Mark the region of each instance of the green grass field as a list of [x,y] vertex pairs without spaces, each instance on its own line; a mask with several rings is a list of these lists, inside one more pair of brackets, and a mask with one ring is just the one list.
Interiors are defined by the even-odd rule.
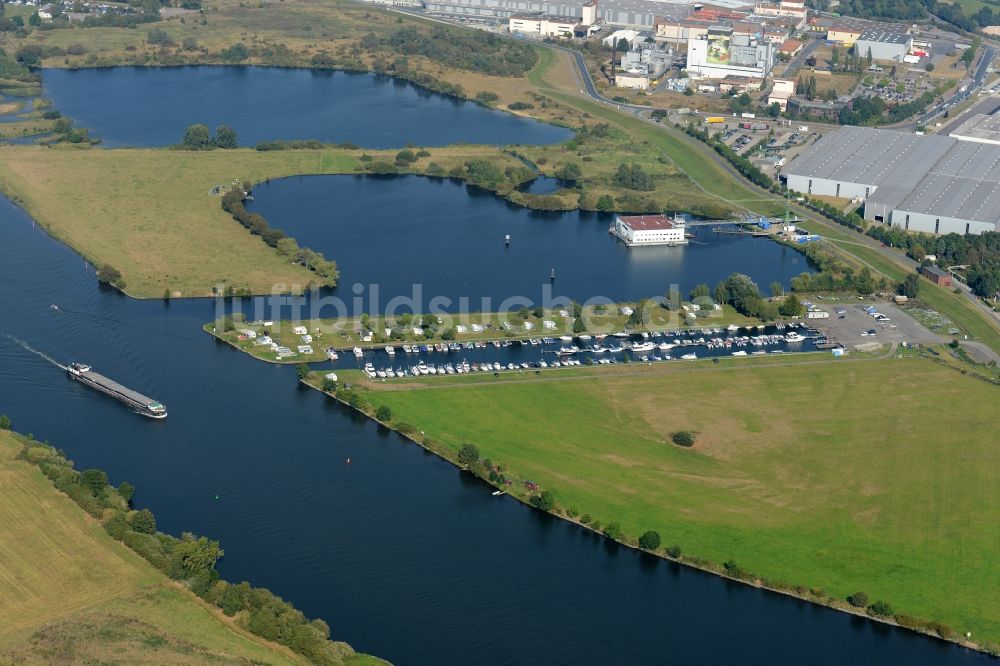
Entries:
[[[532,479],[555,494],[558,504],[606,523],[617,521],[632,540],[648,528],[660,531],[665,545],[679,544],[685,554],[720,563],[731,558],[751,572],[778,582],[821,589],[839,600],[860,589],[891,604],[896,612],[944,622],[978,640],[1000,640],[1000,571],[994,559],[1000,548],[1000,453],[995,434],[1000,426],[996,388],[918,358],[805,363],[686,365],[659,372],[563,374],[490,384],[423,382],[418,390],[366,391],[372,406],[389,405],[394,421],[410,423],[453,451],[466,441],[522,479]],[[684,429],[697,432],[696,447],[684,450],[666,442],[671,432]]]
[[[161,297],[165,290],[184,296],[206,296],[217,285],[248,288],[256,293],[270,293],[274,285],[306,287],[316,276],[282,257],[222,211],[220,198],[209,193],[214,186],[230,184],[236,177],[250,183],[295,174],[353,173],[362,152],[331,149],[262,152],[249,149],[222,151],[185,151],[138,149],[103,150],[47,149],[35,146],[9,146],[0,152],[0,189],[25,209],[36,221],[96,265],[109,263],[123,273],[128,294],[139,297]],[[515,159],[491,147],[461,146],[432,150],[431,158],[446,167],[487,153],[513,163]]]
[[14,459],[21,446],[11,434],[0,430],[0,532],[3,536],[3,556],[0,560],[0,663],[161,663],[165,664],[228,663],[297,664],[303,661],[288,650],[242,631],[192,594],[174,584],[135,553],[106,534],[102,527],[64,494],[59,493],[34,465]]

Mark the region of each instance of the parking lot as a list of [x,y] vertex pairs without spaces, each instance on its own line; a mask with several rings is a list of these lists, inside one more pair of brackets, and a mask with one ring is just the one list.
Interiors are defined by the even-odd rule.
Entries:
[[[807,320],[810,325],[814,325],[826,334],[830,340],[842,344],[847,350],[872,348],[874,343],[883,345],[904,343],[912,344],[916,343],[927,344],[944,342],[946,339],[928,330],[892,303],[882,302],[875,304],[879,312],[888,317],[889,321],[878,322],[864,310],[873,303],[832,304],[817,302],[816,306],[831,313],[828,319]],[[837,314],[838,307],[847,311],[841,316]],[[866,333],[872,330],[876,331],[873,336]]]

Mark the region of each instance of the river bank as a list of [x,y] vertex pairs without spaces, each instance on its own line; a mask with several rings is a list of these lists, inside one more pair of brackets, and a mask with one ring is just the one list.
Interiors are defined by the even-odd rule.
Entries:
[[[535,438],[523,427],[517,427],[517,438],[528,438],[536,463],[524,468],[525,458],[509,450],[505,453],[491,443],[496,435],[484,436],[485,432],[500,433],[510,432],[513,424],[485,426],[477,408],[471,408],[472,401],[457,397],[476,390],[479,400],[489,393],[490,413],[507,413],[512,405],[504,396],[530,391],[534,401],[544,404],[543,409],[550,413],[553,408],[550,400],[544,399],[538,391],[527,387],[542,388],[550,394],[556,387],[584,387],[582,383],[573,381],[568,374],[558,378],[554,375],[546,375],[547,378],[519,377],[514,383],[496,384],[474,384],[454,379],[421,384],[421,390],[408,390],[402,387],[389,388],[374,384],[360,384],[347,389],[341,385],[332,397],[375,420],[385,427],[395,430],[411,441],[463,469],[469,469],[471,462],[459,460],[459,442],[472,442],[478,445],[480,460],[471,466],[479,470],[474,473],[488,483],[514,496],[518,501],[543,510],[562,519],[633,548],[638,548],[634,517],[635,509],[594,512],[593,505],[586,504],[579,492],[568,493],[568,489],[586,482],[584,477],[569,478],[578,468],[568,469],[563,462],[558,473],[550,469],[547,474],[541,471],[544,461],[553,459],[550,442],[556,430],[548,430],[548,437],[540,434]],[[775,566],[773,562],[765,566],[755,562],[754,548],[747,543],[739,547],[729,544],[740,553],[738,564],[730,557],[704,557],[698,551],[706,548],[685,546],[682,552],[677,540],[683,545],[687,531],[675,526],[663,536],[663,548],[651,554],[751,585],[887,624],[900,626],[993,654],[997,653],[996,645],[990,643],[989,637],[969,640],[958,630],[939,622],[930,622],[915,618],[905,602],[902,611],[883,611],[880,605],[873,610],[855,606],[845,599],[861,588],[867,588],[871,595],[870,600],[885,598],[877,595],[885,593],[869,587],[877,577],[866,582],[859,579],[845,585],[841,582],[831,585],[828,591],[819,587],[825,579],[834,580],[828,573],[804,578],[798,565],[789,566],[785,576],[780,573],[782,565]],[[796,360],[789,357],[778,359],[767,359],[768,363],[762,366],[754,360],[755,373],[767,372],[773,378],[778,374],[801,374],[799,368],[809,376],[817,377],[835,373],[849,372],[855,374],[865,367],[879,376],[888,370],[885,364],[897,361],[878,360],[871,363],[857,363],[841,364],[837,362]],[[447,395],[447,402],[463,413],[462,424],[469,425],[468,432],[444,436],[445,432],[453,430],[459,423],[442,413],[435,419],[428,419],[426,410],[419,411],[424,416],[417,416],[413,404],[430,403],[438,404],[434,394]],[[690,391],[692,378],[699,375],[692,365],[679,370],[675,367],[658,369],[656,373],[628,374],[629,383],[639,382],[648,391],[652,377],[662,377],[671,385],[677,382],[677,373],[681,372],[686,377],[685,382]],[[708,366],[710,372],[725,381],[733,381],[750,369],[740,370],[741,361],[723,361],[723,366]],[[795,545],[787,544],[793,550],[809,550],[809,530],[803,530]],[[322,390],[323,373],[314,373],[307,378],[307,383],[318,390]],[[539,502],[540,492],[550,490],[555,500],[551,507]],[[618,475],[606,469],[600,474],[605,485],[612,479],[619,479]],[[581,406],[589,403],[574,388],[572,403]],[[869,544],[866,566],[877,569],[879,565],[872,559],[874,552]],[[518,421],[522,424],[532,422],[532,414],[519,411]],[[611,376],[603,374],[602,391],[615,381]],[[827,569],[832,566],[832,553],[826,553],[822,556]],[[891,594],[911,597],[903,586]],[[788,572],[792,572],[792,580],[798,579],[806,584],[790,584]],[[634,472],[629,472],[629,477],[633,483],[641,479]],[[622,527],[607,528],[617,519],[622,521]],[[682,506],[690,505],[692,501],[673,499]],[[568,398],[567,392],[561,388],[557,393],[564,399]],[[893,608],[901,602],[895,598],[889,598]],[[702,432],[699,436],[699,441],[713,435]],[[646,461],[643,469],[660,464]],[[641,492],[649,489],[640,484],[634,490]],[[797,561],[786,552],[783,560]],[[700,507],[699,513],[705,513],[709,504]],[[707,452],[711,456],[715,444],[711,444]],[[822,493],[824,486],[818,484],[815,489]],[[688,455],[679,449],[675,455]],[[608,522],[600,526],[598,518]],[[718,531],[722,526],[717,525],[711,529]],[[695,551],[690,554],[685,552],[690,548]],[[965,587],[968,592],[978,589]],[[591,375],[592,382],[599,375]],[[985,636],[981,630],[975,635]],[[577,419],[584,418],[578,411]],[[696,444],[697,450],[705,444]],[[621,452],[617,456],[631,455]],[[954,594],[964,594],[953,589]],[[674,445],[660,444],[669,448]],[[930,617],[941,617],[935,613]],[[479,438],[473,432],[481,433]],[[497,470],[501,473],[498,481]],[[573,457],[581,455],[578,451]]]
[[[134,490],[128,483],[112,489],[102,471],[89,470],[82,475],[52,448],[0,428],[0,474],[4,479],[4,532],[12,540],[2,568],[9,574],[0,610],[8,620],[0,636],[0,653],[12,660],[28,662],[56,651],[74,660],[89,661],[115,657],[142,659],[135,644],[145,640],[144,657],[168,661],[182,653],[200,660],[225,662],[241,658],[273,664],[302,664],[302,657],[279,643],[263,638],[247,628],[246,618],[234,618],[192,593],[190,583],[173,581],[140,556],[153,557],[137,545],[140,534],[128,531],[146,514],[125,509]],[[345,643],[330,644],[320,649],[317,641],[316,663],[343,664],[377,664],[383,661],[356,654]],[[102,503],[109,514],[92,517],[98,510]],[[119,613],[127,613],[128,623],[122,623]]]

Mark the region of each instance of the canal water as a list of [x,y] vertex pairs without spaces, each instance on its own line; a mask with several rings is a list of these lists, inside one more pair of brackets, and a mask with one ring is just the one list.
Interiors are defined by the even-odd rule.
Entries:
[[546,144],[564,141],[573,136],[570,130],[523,118],[429,91],[399,79],[372,74],[322,70],[256,67],[191,66],[187,67],[128,67],[72,70],[46,69],[43,74],[44,96],[52,99],[56,108],[101,139],[105,146],[163,146],[179,143],[187,126],[201,122],[212,129],[223,124],[235,129],[241,146],[254,146],[258,141],[301,139],[314,139],[329,143],[350,142],[370,148],[390,148],[408,145],[437,146],[461,142],[491,144]]
[[[584,212],[538,212],[519,207],[483,190],[455,180],[409,176],[304,176],[277,180],[255,186],[248,208],[309,247],[337,260],[343,279],[337,293],[347,302],[355,293],[355,284],[362,285],[366,304],[376,284],[379,304],[396,295],[414,295],[414,284],[421,285],[415,299],[423,313],[432,298],[443,297],[452,303],[441,308],[453,312],[462,297],[470,298],[473,311],[497,311],[503,300],[517,296],[529,303],[545,304],[547,295],[585,301],[602,297],[616,302],[662,296],[675,284],[684,297],[698,284],[713,286],[734,272],[744,272],[766,291],[773,281],[788,287],[792,276],[813,271],[803,254],[765,238],[713,233],[709,227],[691,227],[698,236],[683,247],[627,247],[607,232],[615,216]],[[484,307],[481,298],[491,299]]]
[[[136,504],[154,510],[162,530],[177,534],[186,530],[220,539],[227,554],[219,566],[224,577],[269,587],[311,615],[328,620],[336,637],[399,664],[649,663],[674,662],[765,664],[786,662],[948,664],[986,663],[986,658],[951,645],[733,583],[617,547],[582,530],[522,506],[399,437],[297,383],[294,368],[259,363],[200,332],[200,326],[215,315],[212,301],[134,301],[97,285],[91,268],[76,254],[40,231],[24,213],[0,198],[0,413],[10,414],[17,429],[57,444],[82,468],[107,469],[114,484],[126,479],[137,486]],[[82,361],[135,389],[166,402],[171,416],[162,422],[137,417],[117,403],[71,380],[45,356],[57,362]],[[579,230],[559,221],[570,239]]]

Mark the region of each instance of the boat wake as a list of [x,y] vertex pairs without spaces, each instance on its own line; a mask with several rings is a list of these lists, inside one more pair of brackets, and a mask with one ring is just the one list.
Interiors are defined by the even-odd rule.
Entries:
[[5,333],[4,336],[10,339],[24,349],[42,358],[57,367],[66,371],[66,367],[48,355],[34,348],[22,340],[14,336]]
[[107,326],[112,325],[119,327],[127,327],[184,341],[198,342],[199,338],[181,334],[171,331],[153,327],[142,323],[119,319],[109,315],[92,313],[87,311],[70,309],[53,304],[49,308],[57,313],[90,320],[96,323]]

